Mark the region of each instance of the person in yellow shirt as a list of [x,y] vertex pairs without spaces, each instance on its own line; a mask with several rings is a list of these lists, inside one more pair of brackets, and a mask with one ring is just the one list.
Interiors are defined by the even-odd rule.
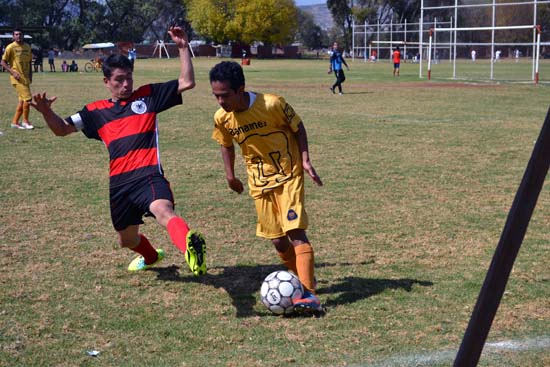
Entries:
[[[19,99],[15,114],[11,124],[11,128],[26,129],[33,129],[34,127],[29,121],[30,103],[32,97],[30,89],[30,85],[32,82],[32,51],[30,45],[24,42],[24,37],[23,32],[19,29],[13,30],[13,37],[14,41],[7,46],[1,60],[1,64],[10,74],[10,80],[16,91]],[[22,116],[22,124],[18,123]]]
[[213,95],[221,107],[214,115],[215,124],[212,136],[221,146],[221,152],[228,185],[234,191],[241,194],[244,190],[244,185],[235,175],[234,167],[235,155],[234,141],[239,145],[247,167],[249,193],[254,200],[258,218],[256,235],[271,240],[283,263],[287,268],[297,274],[305,289],[304,298],[294,301],[295,310],[311,313],[322,312],[323,308],[315,292],[314,261],[314,252],[306,233],[308,225],[308,217],[304,207],[304,171],[308,174],[315,184],[319,186],[323,184],[310,161],[306,130],[301,119],[283,97],[271,94],[254,93],[245,91],[245,80],[242,68],[237,62],[225,61],[214,66],[210,71],[209,76]]

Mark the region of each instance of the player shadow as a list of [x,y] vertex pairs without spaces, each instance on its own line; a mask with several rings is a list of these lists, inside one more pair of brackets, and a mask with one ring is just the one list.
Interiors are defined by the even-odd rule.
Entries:
[[374,92],[370,91],[362,91],[352,92],[348,92],[344,91],[344,96],[347,95],[359,95],[374,94]]
[[[151,270],[157,272],[157,279],[164,281],[185,282],[198,283],[224,289],[230,297],[236,312],[236,317],[241,318],[270,315],[268,310],[258,311],[255,307],[259,302],[259,291],[264,278],[271,272],[285,269],[280,265],[248,265],[213,267],[209,269],[209,273],[202,276],[196,277],[188,273],[182,274],[178,266],[174,265],[164,268],[152,268]],[[324,302],[325,306],[332,307],[343,304],[349,304],[382,292],[387,289],[403,289],[410,292],[414,284],[429,286],[434,283],[409,279],[367,279],[356,277],[347,277],[338,280],[338,283],[325,286],[326,281],[320,281],[317,291],[318,295],[328,295],[328,299]],[[336,264],[324,263],[317,263],[316,268],[332,266],[356,266],[358,263],[350,264],[340,263]],[[369,265],[373,261],[367,261],[358,265]]]
[[325,302],[325,306],[330,307],[352,303],[381,293],[388,289],[401,289],[411,293],[414,285],[427,286],[432,286],[433,282],[406,278],[402,279],[369,279],[357,277],[346,277],[338,280],[338,282],[326,287],[319,288],[316,292],[320,295],[329,295]]

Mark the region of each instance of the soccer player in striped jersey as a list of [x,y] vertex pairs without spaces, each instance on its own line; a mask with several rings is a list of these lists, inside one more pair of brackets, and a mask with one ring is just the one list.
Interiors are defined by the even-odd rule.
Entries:
[[47,124],[54,134],[61,137],[81,130],[88,138],[103,141],[109,152],[110,160],[110,203],[113,226],[118,233],[120,245],[140,254],[129,264],[128,271],[146,270],[158,264],[164,257],[164,251],[153,247],[145,236],[138,229],[144,215],[153,215],[159,224],[166,228],[173,243],[183,253],[192,272],[196,275],[206,274],[205,249],[206,245],[202,234],[189,228],[185,220],[174,213],[174,198],[169,183],[164,176],[158,148],[158,135],[157,114],[182,102],[181,92],[194,88],[195,82],[187,34],[181,27],[171,27],[168,33],[178,48],[180,60],[180,74],[178,79],[163,83],[145,85],[134,91],[132,66],[127,57],[120,55],[111,55],[103,63],[104,84],[111,94],[111,98],[90,103],[77,113],[65,119],[58,116],[50,107],[57,97],[48,98],[45,93],[34,95],[32,104],[43,116]]
[[315,293],[316,289],[314,273],[314,252],[306,233],[308,218],[304,206],[304,170],[317,186],[321,186],[322,182],[312,165],[309,156],[307,134],[301,119],[283,98],[275,95],[249,92],[245,91],[245,80],[242,68],[238,63],[226,61],[218,64],[210,70],[210,81],[213,94],[221,108],[214,115],[214,127],[212,138],[220,144],[226,177],[229,187],[237,193],[242,193],[244,189],[243,183],[236,177],[234,169],[235,155],[234,141],[239,145],[247,166],[249,192],[254,200],[258,218],[256,235],[271,240],[283,263],[287,268],[297,274],[305,289],[304,297],[294,302],[295,309],[313,313],[323,311],[320,301]]

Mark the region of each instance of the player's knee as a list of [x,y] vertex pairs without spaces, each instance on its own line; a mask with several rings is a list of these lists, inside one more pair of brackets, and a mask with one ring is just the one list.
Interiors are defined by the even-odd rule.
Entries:
[[278,237],[280,238],[271,239],[271,241],[274,246],[278,252],[285,252],[288,248],[290,245],[290,243],[287,237]]
[[296,229],[288,232],[288,236],[293,246],[298,246],[307,243],[309,243],[305,230],[301,229]]

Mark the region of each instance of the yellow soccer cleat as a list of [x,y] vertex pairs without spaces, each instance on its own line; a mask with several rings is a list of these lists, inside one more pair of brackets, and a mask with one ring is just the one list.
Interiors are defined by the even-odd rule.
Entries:
[[203,236],[200,232],[193,230],[188,232],[186,240],[187,240],[187,248],[185,254],[185,259],[192,273],[196,276],[207,274],[206,259],[205,261],[206,249],[206,245],[205,240]]
[[158,258],[157,259],[154,263],[150,264],[145,264],[145,261],[142,255],[137,257],[129,264],[128,269],[130,271],[139,271],[146,270],[153,267],[159,263],[164,259],[165,255],[164,250],[160,249],[157,249]]

